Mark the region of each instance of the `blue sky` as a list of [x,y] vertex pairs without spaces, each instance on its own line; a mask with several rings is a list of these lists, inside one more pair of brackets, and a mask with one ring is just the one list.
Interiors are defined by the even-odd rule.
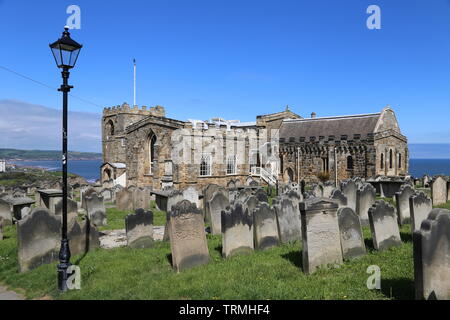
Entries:
[[[47,44],[59,37],[67,18],[66,8],[73,3],[81,7],[82,29],[72,31],[73,38],[84,44],[76,69],[72,72],[70,81],[75,87],[74,94],[101,106],[110,106],[132,101],[132,58],[138,60],[138,104],[152,106],[159,104],[165,106],[169,117],[184,120],[188,118],[207,119],[218,116],[252,122],[256,115],[280,111],[288,104],[292,110],[307,118],[313,110],[320,116],[378,112],[389,103],[396,111],[402,130],[411,143],[450,143],[450,1],[359,0],[273,1],[234,0],[218,1],[137,1],[40,1],[0,0],[0,43],[0,64],[56,88],[60,85],[60,77]],[[13,100],[58,109],[61,104],[60,94],[11,74],[0,69],[0,100]],[[382,30],[368,30],[366,8],[373,3],[381,7]],[[69,105],[72,111],[100,113],[103,109],[72,98]]]

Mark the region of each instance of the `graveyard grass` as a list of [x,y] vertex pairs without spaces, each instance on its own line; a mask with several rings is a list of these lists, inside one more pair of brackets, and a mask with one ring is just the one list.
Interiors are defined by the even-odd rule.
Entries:
[[[253,255],[239,256],[224,261],[221,256],[221,237],[208,235],[208,243],[211,260],[209,264],[191,269],[179,274],[173,271],[171,265],[171,251],[169,243],[158,242],[153,249],[142,249],[118,248],[111,250],[98,249],[83,256],[72,257],[71,262],[80,266],[82,275],[81,290],[60,294],[56,288],[56,263],[45,265],[24,274],[17,273],[17,252],[14,226],[4,228],[5,240],[0,241],[0,283],[24,295],[30,299],[126,299],[236,299],[243,300],[266,299],[335,299],[339,300],[354,299],[414,299],[414,285],[411,228],[407,225],[401,228],[402,245],[383,252],[374,251],[369,229],[364,229],[364,233],[368,254],[360,259],[348,262],[335,269],[322,269],[310,276],[306,276],[301,269],[302,264],[300,243],[285,245],[264,251],[256,251]],[[378,265],[381,270],[381,290],[368,290],[366,285],[369,275],[365,272],[370,265]],[[106,229],[123,229],[123,218],[127,214],[113,209],[108,209],[108,225]],[[156,212],[155,217],[155,225],[164,225],[165,217],[164,212]]]

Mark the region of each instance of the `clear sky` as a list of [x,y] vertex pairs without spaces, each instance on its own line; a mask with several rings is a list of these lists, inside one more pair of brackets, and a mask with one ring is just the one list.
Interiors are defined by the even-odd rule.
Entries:
[[[313,111],[322,116],[380,112],[388,103],[396,111],[402,130],[411,143],[450,143],[450,0],[370,0],[265,1],[261,0],[155,1],[143,0],[113,1],[99,0],[49,1],[0,0],[0,66],[9,68],[56,88],[62,80],[47,45],[59,37],[68,16],[65,9],[72,4],[81,6],[81,30],[72,30],[72,37],[84,45],[77,66],[72,72],[70,81],[75,87],[72,93],[100,106],[95,106],[72,98],[69,105],[72,111],[101,113],[101,106],[114,106],[126,101],[132,104],[133,58],[138,61],[138,105],[163,105],[169,117],[184,120],[190,118],[207,119],[218,116],[245,121],[254,121],[256,115],[280,111],[287,105],[295,112],[307,118]],[[60,93],[53,91],[0,69],[0,100],[13,100],[59,109],[61,105]],[[368,6],[373,4],[381,7],[381,30],[369,30],[366,25]],[[10,112],[22,113],[16,108]]]

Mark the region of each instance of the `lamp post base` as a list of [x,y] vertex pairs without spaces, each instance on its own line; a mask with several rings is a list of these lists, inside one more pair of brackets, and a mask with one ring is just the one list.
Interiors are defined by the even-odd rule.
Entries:
[[68,289],[67,282],[68,278],[74,273],[68,273],[68,269],[71,265],[70,260],[70,252],[69,243],[68,239],[63,239],[61,242],[61,247],[59,255],[60,261],[60,262],[57,267],[58,279],[58,289],[63,292],[66,292]]

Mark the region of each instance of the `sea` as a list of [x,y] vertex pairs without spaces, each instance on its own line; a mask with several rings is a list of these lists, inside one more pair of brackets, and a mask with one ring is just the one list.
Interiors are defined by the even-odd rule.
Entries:
[[[100,178],[100,168],[102,164],[102,160],[72,160],[68,162],[68,172],[84,177],[88,182],[94,182]],[[62,171],[62,165],[61,161],[7,161],[7,163],[14,164],[20,166],[38,167],[50,171]]]
[[[410,159],[410,165],[409,172],[414,177],[421,177],[426,174],[431,175],[450,175],[450,159]],[[69,162],[68,171],[81,176],[90,182],[94,182],[100,178],[100,167],[102,164],[101,160],[73,160]],[[60,161],[12,161],[7,163],[9,163],[21,166],[28,166],[39,167],[51,171],[62,171],[62,166]]]

